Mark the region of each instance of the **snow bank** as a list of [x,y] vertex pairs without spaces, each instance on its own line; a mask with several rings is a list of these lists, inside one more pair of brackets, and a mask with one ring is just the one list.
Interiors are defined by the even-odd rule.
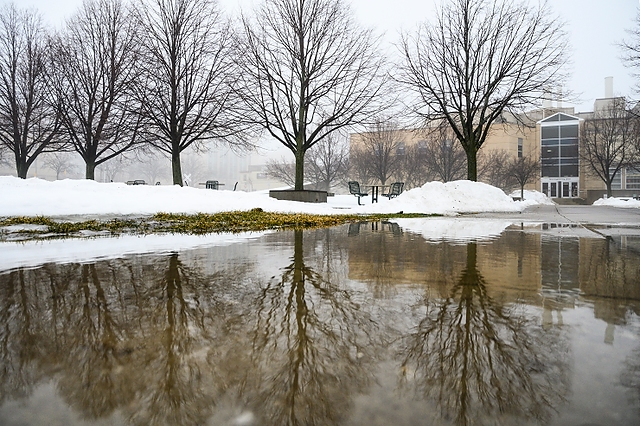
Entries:
[[[525,206],[538,205],[544,204],[545,205],[555,205],[556,203],[544,193],[538,191],[526,190],[524,192],[524,200],[517,202],[520,204]],[[512,192],[509,196],[519,198],[521,195],[521,191],[517,190]]]
[[390,213],[401,211],[405,213],[420,213],[449,215],[459,213],[500,212],[520,212],[526,207],[515,202],[500,189],[484,183],[462,180],[444,183],[438,182],[430,182],[420,187],[405,192],[393,200],[393,203],[375,205],[370,208],[371,212]]
[[55,216],[82,215],[150,215],[158,212],[177,213],[212,213],[235,210],[248,210],[259,207],[266,211],[289,213],[333,214],[374,213],[394,213],[398,212],[452,215],[477,212],[521,212],[528,204],[524,202],[515,202],[501,190],[487,184],[468,181],[458,181],[446,183],[434,182],[427,183],[421,187],[410,190],[391,200],[381,197],[379,203],[371,204],[370,197],[362,198],[364,206],[358,206],[356,197],[349,195],[330,196],[326,205],[276,200],[263,193],[222,190],[218,191],[195,187],[128,185],[124,183],[100,183],[89,180],[73,180],[69,179],[50,182],[38,178],[22,179],[4,176],[0,178],[0,216],[34,216],[38,215]]
[[0,243],[0,271],[10,270],[16,268],[28,268],[38,266],[49,262],[64,263],[72,262],[87,263],[99,260],[121,258],[128,255],[152,253],[157,254],[185,251],[197,248],[216,246],[224,246],[256,238],[266,234],[266,232],[251,232],[232,234],[185,235],[177,234],[151,235],[137,236],[127,235],[119,237],[93,238],[68,240],[64,239],[17,242],[6,242]]
[[609,206],[623,208],[640,208],[640,200],[636,200],[630,197],[611,197],[609,198],[601,198],[595,201],[592,205],[601,206]]

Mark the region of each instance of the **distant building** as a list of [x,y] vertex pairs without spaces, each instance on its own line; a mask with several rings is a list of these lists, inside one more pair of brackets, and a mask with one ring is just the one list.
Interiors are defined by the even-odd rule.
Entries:
[[286,184],[280,181],[269,177],[266,173],[266,165],[262,164],[258,165],[254,165],[248,164],[247,168],[241,171],[239,183],[237,189],[240,190],[249,192],[254,191],[261,191],[279,188],[288,187]]
[[[530,156],[540,159],[541,166],[539,176],[524,189],[534,189],[542,192],[553,198],[581,198],[592,202],[606,194],[606,187],[604,182],[591,174],[585,162],[581,160],[582,145],[580,139],[580,130],[586,121],[594,119],[595,112],[604,111],[612,103],[622,99],[613,96],[612,79],[608,77],[605,81],[605,98],[595,99],[593,111],[576,113],[573,107],[563,107],[559,101],[554,107],[551,101],[545,101],[540,109],[527,112],[520,120],[506,116],[499,122],[494,123],[484,144],[480,150],[479,156],[486,155],[493,151],[505,151],[510,158]],[[614,178],[613,196],[630,196],[640,194],[640,165],[625,168]],[[397,137],[402,139],[403,152],[405,146],[417,145],[418,149],[426,151],[427,140],[424,136],[431,128],[426,127],[421,129],[402,130],[397,132]],[[356,148],[362,144],[365,133],[351,134],[350,141],[351,147]]]

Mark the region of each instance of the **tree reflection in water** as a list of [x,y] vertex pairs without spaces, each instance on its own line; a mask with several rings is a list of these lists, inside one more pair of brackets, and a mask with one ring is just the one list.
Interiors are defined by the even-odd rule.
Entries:
[[488,295],[486,282],[477,267],[477,243],[468,243],[467,248],[467,263],[457,283],[451,289],[449,296],[438,300],[426,299],[417,310],[425,313],[414,331],[407,336],[401,348],[402,370],[401,386],[406,389],[413,389],[418,396],[435,400],[443,418],[452,420],[459,425],[469,425],[512,423],[518,419],[531,418],[544,422],[564,399],[568,389],[567,342],[555,330],[543,331],[536,318],[526,312],[523,306],[503,304]]
[[303,252],[303,231],[294,231],[294,252],[292,263],[283,270],[282,276],[265,284],[255,305],[257,311],[255,327],[251,344],[251,352],[253,375],[247,378],[248,395],[257,411],[264,416],[260,424],[289,425],[330,425],[340,423],[341,416],[348,414],[348,408],[356,394],[365,390],[372,380],[372,366],[374,345],[373,328],[374,324],[368,315],[351,298],[350,292],[339,287],[338,283],[328,281],[305,264]]
[[[228,423],[240,411],[250,409],[259,424],[296,425],[336,424],[347,411],[355,394],[365,389],[371,381],[376,343],[373,323],[363,308],[352,300],[352,291],[342,288],[338,273],[323,271],[323,277],[305,264],[302,231],[279,234],[294,239],[292,261],[278,277],[265,280],[246,257],[212,268],[208,257],[187,258],[183,255],[145,256],[83,264],[52,265],[0,274],[0,402],[29,396],[40,385],[53,381],[60,397],[84,420],[92,422],[102,419],[134,425],[187,425]],[[322,256],[331,256],[331,236],[326,234]]]

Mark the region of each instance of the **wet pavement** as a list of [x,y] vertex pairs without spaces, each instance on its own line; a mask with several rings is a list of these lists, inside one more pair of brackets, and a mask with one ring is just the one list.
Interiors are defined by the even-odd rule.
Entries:
[[579,205],[572,206],[554,205],[536,205],[528,208],[521,213],[484,213],[464,215],[465,217],[509,220],[526,224],[546,224],[548,230],[555,230],[556,234],[573,235],[579,237],[590,237],[622,235],[640,235],[640,209],[630,208],[619,208],[607,206]]
[[580,224],[585,225],[589,224],[594,225],[640,226],[640,209],[634,209],[630,208],[626,209],[607,206],[595,206],[591,205],[587,206],[578,205],[574,206],[550,205],[538,205],[527,208],[523,213],[484,213],[465,215],[471,217],[508,219],[518,221],[527,221],[545,223]]

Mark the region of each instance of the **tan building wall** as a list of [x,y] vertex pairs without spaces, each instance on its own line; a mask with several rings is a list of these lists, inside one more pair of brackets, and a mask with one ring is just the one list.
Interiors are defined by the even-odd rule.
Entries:
[[[539,158],[540,154],[539,133],[539,128],[534,125],[528,127],[513,123],[506,123],[493,124],[485,142],[479,152],[479,156],[486,155],[493,151],[506,151],[512,159],[518,157],[518,149],[519,139],[522,139],[523,149],[523,155],[528,157],[532,156]],[[414,128],[416,129],[401,130],[393,131],[394,135],[394,139],[402,142],[408,147],[428,143],[430,130],[426,129]],[[364,138],[367,132],[350,134],[350,143],[351,149],[357,149],[362,146]],[[527,185],[525,189],[537,189],[539,186],[539,179]],[[459,144],[459,143],[451,134],[454,143]],[[397,180],[393,178],[390,180]]]

